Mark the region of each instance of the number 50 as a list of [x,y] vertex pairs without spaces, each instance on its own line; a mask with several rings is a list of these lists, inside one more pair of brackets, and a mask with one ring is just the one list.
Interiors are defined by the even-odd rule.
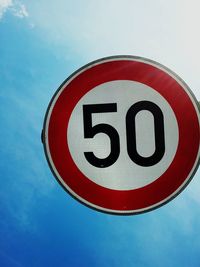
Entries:
[[[158,163],[162,158],[165,152],[164,122],[163,114],[161,110],[155,103],[148,101],[141,101],[132,105],[127,112],[126,117],[126,129],[127,151],[129,156],[132,161],[138,165],[143,166],[152,166]],[[105,104],[93,104],[83,105],[83,118],[84,134],[84,138],[92,138],[99,133],[103,133],[107,135],[110,139],[110,147],[111,145],[110,154],[105,158],[99,158],[95,156],[93,152],[84,152],[85,157],[90,164],[96,167],[103,168],[109,167],[114,164],[117,160],[120,154],[120,138],[118,133],[116,129],[112,126],[108,124],[103,123],[92,126],[92,113],[102,113],[117,112],[117,103],[109,103]],[[144,157],[140,155],[137,151],[136,141],[136,114],[143,110],[146,110],[152,113],[154,120],[155,144],[155,151],[152,155],[148,157]]]

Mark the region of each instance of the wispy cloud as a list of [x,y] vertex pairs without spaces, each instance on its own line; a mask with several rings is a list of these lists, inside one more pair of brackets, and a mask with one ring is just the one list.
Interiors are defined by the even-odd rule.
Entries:
[[23,267],[23,265],[14,259],[13,256],[11,256],[7,254],[1,249],[0,251],[1,263],[4,263],[2,262],[9,264],[11,266],[19,267]]
[[58,1],[49,1],[47,6],[44,0],[42,1],[28,1],[26,3],[31,13],[32,22],[42,31],[45,40],[49,39],[51,43],[56,43],[63,46],[73,46],[74,53],[78,54],[80,59],[84,55],[85,62],[109,55],[124,54],[129,54],[147,57],[155,60],[167,66],[179,74],[189,85],[195,93],[198,98],[200,98],[200,88],[199,73],[200,64],[199,60],[200,54],[199,50],[200,40],[198,25],[200,24],[200,19],[198,13],[200,6],[200,2],[196,0],[189,1],[185,0],[169,1],[158,0],[152,1],[111,0],[93,1],[89,0],[81,1],[76,0],[72,2],[62,0]]
[[2,19],[4,15],[7,11],[11,12],[14,16],[21,18],[28,17],[29,15],[27,10],[24,4],[23,5],[20,1],[6,0],[0,0],[0,19]]
[[13,5],[11,9],[13,15],[20,18],[28,17],[29,15],[27,10],[24,4],[20,3],[21,2],[17,2],[14,4]]
[[9,8],[10,7],[13,5],[12,0],[0,0],[0,20],[2,18],[4,14]]

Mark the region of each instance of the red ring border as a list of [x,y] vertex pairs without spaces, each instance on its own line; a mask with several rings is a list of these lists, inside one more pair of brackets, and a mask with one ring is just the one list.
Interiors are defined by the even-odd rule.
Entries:
[[[99,210],[115,213],[136,213],[146,211],[165,203],[176,194],[180,192],[191,177],[191,171],[197,161],[200,135],[199,128],[199,119],[194,105],[195,101],[192,102],[192,98],[187,87],[184,83],[170,72],[161,67],[157,62],[153,64],[147,60],[139,60],[132,58],[108,58],[91,64],[77,72],[69,79],[65,83],[57,92],[53,98],[47,115],[48,119],[45,124],[46,136],[45,143],[48,159],[52,168],[60,177],[57,177],[64,187],[71,193],[81,201],[90,206]],[[152,183],[142,188],[131,190],[116,190],[108,189],[96,184],[83,175],[77,167],[70,154],[66,138],[67,134],[67,129],[71,114],[75,106],[78,102],[88,91],[100,84],[115,80],[131,80],[146,84],[161,94],[168,102],[172,108],[176,116],[179,128],[179,142],[177,151],[174,160],[164,174]]]

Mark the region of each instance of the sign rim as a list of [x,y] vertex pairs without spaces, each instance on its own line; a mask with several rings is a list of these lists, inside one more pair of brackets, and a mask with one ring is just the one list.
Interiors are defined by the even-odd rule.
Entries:
[[91,203],[84,199],[71,189],[64,181],[57,172],[56,167],[52,164],[53,160],[49,157],[48,146],[47,142],[48,136],[47,137],[48,128],[51,112],[57,100],[64,89],[66,85],[69,81],[74,79],[80,74],[89,68],[104,62],[115,61],[120,60],[129,60],[146,63],[151,65],[162,70],[174,79],[183,87],[191,101],[196,112],[196,115],[198,119],[198,122],[200,122],[200,107],[198,102],[195,96],[187,84],[175,73],[168,68],[161,64],[157,62],[147,58],[129,55],[119,55],[115,56],[104,57],[99,59],[91,62],[83,66],[74,72],[66,79],[63,82],[58,88],[51,99],[47,108],[43,124],[42,137],[43,145],[46,158],[49,166],[54,176],[59,183],[64,189],[68,193],[75,199],[86,206],[93,209],[104,213],[118,215],[129,215],[140,214],[148,212],[158,208],[166,204],[180,194],[186,187],[190,182],[194,176],[197,170],[200,163],[200,147],[198,150],[193,166],[184,182],[176,189],[173,193],[163,200],[151,206],[136,210],[113,210],[107,209],[103,207],[98,206],[93,203]]

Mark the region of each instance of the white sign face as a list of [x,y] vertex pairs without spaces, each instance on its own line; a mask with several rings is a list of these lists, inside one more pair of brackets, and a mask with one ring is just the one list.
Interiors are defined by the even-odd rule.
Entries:
[[102,59],[88,64],[73,74],[63,83],[55,94],[50,103],[45,117],[43,133],[44,147],[47,159],[51,169],[58,181],[71,195],[84,204],[97,210],[114,214],[135,214],[145,212],[156,208],[168,202],[180,193],[191,180],[199,165],[200,148],[200,130],[199,123],[200,119],[197,101],[188,87],[180,78],[168,69],[158,63],[142,58],[127,56],[116,56]]
[[[117,81],[113,81],[102,84],[89,91],[87,94],[82,97],[75,107],[70,118],[67,135],[68,144],[71,155],[76,165],[85,176],[97,184],[110,189],[121,190],[129,190],[143,187],[158,179],[166,170],[172,162],[176,152],[179,138],[177,121],[174,112],[168,103],[158,92],[146,85],[134,81],[122,80]],[[127,152],[127,144],[126,121],[126,115],[131,106],[142,101],[148,101],[154,103],[160,108],[164,118],[165,153],[157,164],[147,167],[136,164],[129,156]],[[88,125],[89,128],[102,124],[106,124],[112,126],[118,133],[120,142],[119,157],[110,166],[103,168],[95,166],[88,161],[84,153],[91,150],[97,158],[103,159],[109,156],[111,149],[111,142],[108,135],[99,131],[93,138],[84,138],[83,110],[83,106],[91,105],[108,104],[116,104],[117,108],[117,112],[106,112],[92,113],[92,125]],[[136,144],[138,154],[144,157],[151,157],[155,152],[155,119],[151,111],[143,109],[135,116]]]

